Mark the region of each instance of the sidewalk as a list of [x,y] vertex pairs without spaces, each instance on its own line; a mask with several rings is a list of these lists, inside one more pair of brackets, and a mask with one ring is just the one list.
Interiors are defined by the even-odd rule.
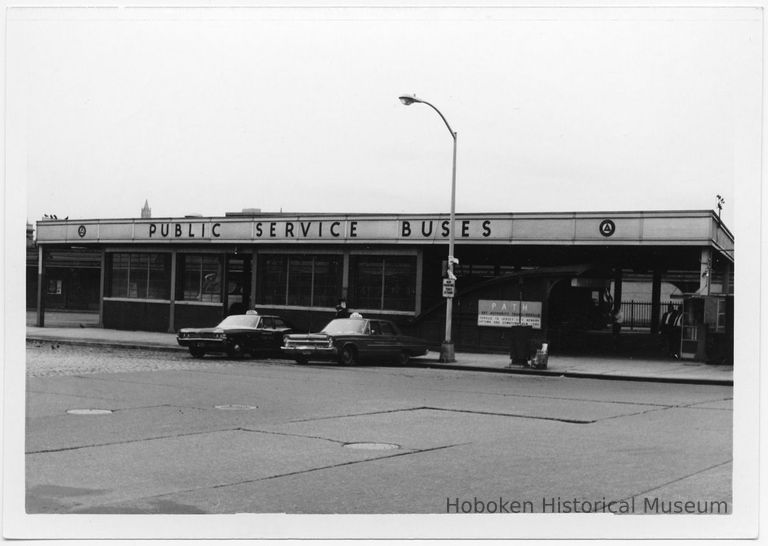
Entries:
[[[549,356],[548,369],[536,370],[510,365],[509,355],[498,354],[456,353],[456,363],[439,363],[437,352],[430,352],[427,356],[411,360],[412,365],[423,367],[503,373],[644,381],[725,385],[733,385],[733,367],[709,365],[697,362],[593,356],[567,356],[553,355]],[[51,342],[82,345],[97,345],[115,347],[178,351],[187,351],[177,344],[175,334],[103,329],[82,325],[78,327],[45,327],[26,326],[26,341]]]

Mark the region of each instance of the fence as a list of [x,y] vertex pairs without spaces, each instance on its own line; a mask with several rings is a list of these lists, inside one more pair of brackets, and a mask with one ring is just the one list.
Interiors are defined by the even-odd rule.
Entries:
[[[652,311],[652,302],[622,301],[621,309],[623,316],[623,327],[630,329],[647,329],[651,327]],[[662,301],[659,307],[659,320],[671,302],[669,301]]]

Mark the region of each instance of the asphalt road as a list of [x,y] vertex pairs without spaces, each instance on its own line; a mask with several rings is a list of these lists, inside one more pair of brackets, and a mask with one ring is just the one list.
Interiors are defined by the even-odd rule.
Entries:
[[[28,513],[185,514],[216,513],[372,514],[403,513],[524,512],[715,513],[732,510],[732,387],[595,380],[426,369],[369,366],[299,365],[280,360],[240,361],[212,358],[196,360],[183,353],[47,345],[27,345],[26,502]],[[72,414],[70,410],[112,410],[102,414]]]

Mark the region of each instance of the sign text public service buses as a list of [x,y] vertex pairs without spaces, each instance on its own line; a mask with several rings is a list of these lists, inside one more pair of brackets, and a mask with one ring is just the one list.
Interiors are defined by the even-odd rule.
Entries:
[[220,237],[220,231],[221,223],[216,223],[212,224],[188,222],[189,223],[150,223],[148,229],[149,238],[161,237],[164,238],[206,238],[206,227],[208,227],[208,236],[216,238]]
[[[248,238],[256,240],[271,239],[300,239],[313,240],[336,239],[353,239],[357,238],[369,240],[446,238],[450,236],[450,220],[380,220],[312,220],[300,221],[280,220],[217,222],[188,221],[184,222],[155,222],[147,224],[147,238],[152,239],[241,239]],[[456,238],[492,237],[492,220],[462,220],[455,221]]]

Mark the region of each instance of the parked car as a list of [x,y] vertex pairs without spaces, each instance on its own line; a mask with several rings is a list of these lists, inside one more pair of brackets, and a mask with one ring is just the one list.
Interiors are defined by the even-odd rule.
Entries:
[[222,353],[232,356],[254,355],[262,353],[271,352],[279,354],[282,342],[284,336],[293,332],[293,328],[279,316],[269,315],[261,315],[250,310],[245,314],[237,314],[228,316],[216,326],[211,328],[182,328],[177,335],[177,340],[180,345],[188,348],[193,357],[200,358],[209,353]]
[[403,335],[395,324],[387,320],[367,319],[354,315],[350,318],[334,319],[318,333],[304,334],[293,334],[285,336],[282,350],[285,355],[300,363],[305,363],[311,360],[324,360],[337,361],[344,365],[352,365],[364,361],[395,362],[401,365],[406,364],[411,357],[425,355],[428,351],[428,346],[425,340]]

